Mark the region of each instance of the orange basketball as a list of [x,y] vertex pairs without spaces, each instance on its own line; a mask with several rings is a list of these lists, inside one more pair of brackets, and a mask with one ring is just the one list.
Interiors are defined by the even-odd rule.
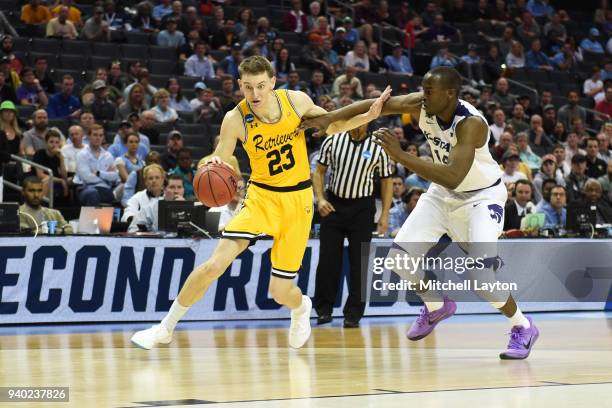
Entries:
[[199,168],[193,180],[194,193],[199,201],[208,207],[219,207],[228,204],[236,194],[238,177],[234,171],[229,166],[222,164],[210,163]]

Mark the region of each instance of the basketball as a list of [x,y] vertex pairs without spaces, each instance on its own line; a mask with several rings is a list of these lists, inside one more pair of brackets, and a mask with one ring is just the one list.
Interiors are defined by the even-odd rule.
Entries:
[[201,168],[197,171],[193,181],[194,194],[198,200],[208,207],[219,207],[228,204],[236,194],[238,177],[234,171],[229,166],[222,164],[209,163]]

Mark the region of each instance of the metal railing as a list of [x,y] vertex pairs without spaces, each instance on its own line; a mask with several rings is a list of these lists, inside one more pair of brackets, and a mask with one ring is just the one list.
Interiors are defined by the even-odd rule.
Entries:
[[505,77],[509,84],[512,84],[517,86],[520,88],[525,89],[533,93],[535,97],[534,103],[537,105],[539,104],[539,94],[538,90],[532,87],[526,85],[518,81]]
[[[51,169],[31,161],[20,156],[14,155],[12,153],[11,158],[12,159],[19,163],[27,164],[35,168],[41,169],[41,170],[49,175],[49,182],[48,197],[43,197],[43,201],[47,202],[49,204],[49,208],[53,208],[54,187],[53,178],[53,173]],[[23,187],[9,181],[3,179],[3,184],[8,187],[16,191],[21,192]]]

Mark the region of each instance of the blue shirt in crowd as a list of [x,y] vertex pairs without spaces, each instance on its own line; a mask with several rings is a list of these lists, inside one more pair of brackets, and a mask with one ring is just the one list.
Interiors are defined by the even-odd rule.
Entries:
[[384,58],[384,62],[386,63],[388,67],[390,72],[404,73],[409,74],[413,74],[413,68],[408,57],[404,55],[400,56],[399,60],[392,55],[389,55]]
[[74,112],[79,109],[80,109],[81,105],[79,100],[75,95],[71,95],[66,98],[62,92],[59,92],[50,97],[48,107],[47,106],[48,117],[52,119],[55,118],[67,118]]

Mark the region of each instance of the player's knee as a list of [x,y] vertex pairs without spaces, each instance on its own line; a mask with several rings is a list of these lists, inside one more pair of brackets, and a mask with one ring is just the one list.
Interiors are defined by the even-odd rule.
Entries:
[[269,290],[270,294],[275,301],[279,304],[286,304],[287,302],[288,292],[287,288],[282,285],[271,283]]

